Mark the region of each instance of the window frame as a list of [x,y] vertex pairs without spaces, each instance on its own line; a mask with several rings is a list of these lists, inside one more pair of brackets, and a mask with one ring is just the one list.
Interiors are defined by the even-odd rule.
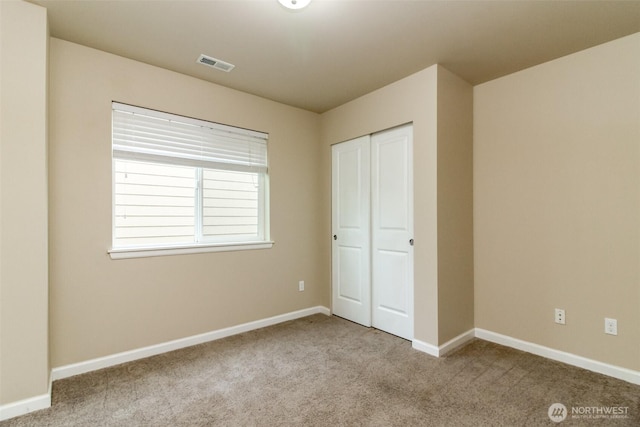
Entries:
[[[254,250],[271,248],[274,243],[270,238],[269,198],[269,174],[268,165],[261,171],[256,172],[260,181],[258,194],[257,219],[258,238],[254,240],[250,239],[226,240],[202,240],[204,211],[202,204],[204,187],[202,175],[204,170],[211,170],[228,171],[228,169],[217,168],[200,165],[188,165],[195,168],[197,190],[194,196],[195,211],[194,238],[194,242],[119,246],[115,246],[116,226],[116,160],[139,161],[146,163],[175,165],[169,162],[128,159],[119,158],[114,155],[114,126],[112,117],[112,150],[111,154],[112,172],[112,223],[111,246],[107,251],[112,259],[119,259],[187,254],[211,252]],[[212,129],[242,133],[249,135],[260,135],[267,142],[269,134],[193,118],[130,105],[112,101],[112,112],[117,109],[121,111],[133,112],[137,111],[149,116],[179,121],[183,123],[194,124]]]

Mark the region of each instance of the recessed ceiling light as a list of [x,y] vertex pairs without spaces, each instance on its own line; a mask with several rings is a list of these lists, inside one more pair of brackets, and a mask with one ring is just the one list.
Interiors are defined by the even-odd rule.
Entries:
[[283,6],[289,9],[294,10],[299,10],[304,8],[310,4],[311,0],[278,0],[279,3]]

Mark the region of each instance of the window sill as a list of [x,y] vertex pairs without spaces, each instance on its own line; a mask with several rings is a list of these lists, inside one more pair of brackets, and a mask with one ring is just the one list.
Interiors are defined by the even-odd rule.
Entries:
[[177,255],[213,252],[241,251],[245,250],[270,249],[274,245],[274,241],[259,241],[257,242],[242,242],[228,243],[206,244],[196,244],[175,246],[157,247],[121,248],[113,248],[107,251],[112,259],[122,259]]

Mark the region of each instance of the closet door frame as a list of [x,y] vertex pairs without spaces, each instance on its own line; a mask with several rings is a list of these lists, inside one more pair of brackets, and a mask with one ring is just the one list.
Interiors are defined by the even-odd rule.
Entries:
[[413,127],[409,124],[340,143],[332,146],[332,310],[334,314],[368,327],[372,326],[409,340],[413,339],[414,306],[413,207]]

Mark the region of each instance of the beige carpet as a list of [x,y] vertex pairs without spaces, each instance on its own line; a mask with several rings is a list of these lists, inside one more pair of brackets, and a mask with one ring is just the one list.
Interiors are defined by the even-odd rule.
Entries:
[[554,403],[564,403],[570,414],[573,407],[626,407],[626,418],[572,418],[571,414],[560,425],[640,426],[640,387],[621,381],[480,340],[475,340],[446,357],[438,359],[412,349],[408,341],[334,317],[316,315],[264,329],[55,382],[53,386],[53,404],[51,408],[0,423],[1,427],[18,426],[392,426],[528,426],[555,425],[548,416],[548,407]]

